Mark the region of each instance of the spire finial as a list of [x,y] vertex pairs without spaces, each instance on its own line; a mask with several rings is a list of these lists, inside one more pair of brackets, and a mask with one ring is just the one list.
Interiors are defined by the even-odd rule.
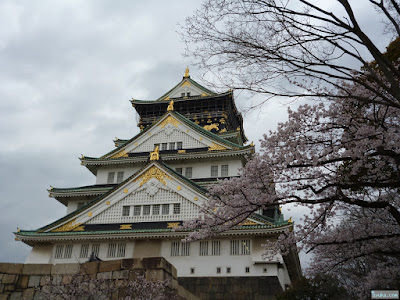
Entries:
[[150,159],[151,161],[155,160],[159,160],[159,146],[156,146],[153,152],[150,153]]
[[189,72],[189,68],[187,65],[187,68],[185,70],[184,78],[186,78],[190,77]]
[[174,106],[172,105],[174,105],[174,101],[172,99],[167,108],[167,111],[173,111],[174,110]]

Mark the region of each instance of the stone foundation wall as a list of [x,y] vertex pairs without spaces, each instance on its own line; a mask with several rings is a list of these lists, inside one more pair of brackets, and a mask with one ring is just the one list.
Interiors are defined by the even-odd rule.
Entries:
[[[200,300],[195,296],[180,286],[177,281],[177,276],[176,269],[162,257],[154,257],[154,258],[130,259],[96,262],[92,262],[81,264],[26,264],[0,263],[0,300],[13,300],[22,299],[26,300],[37,299],[47,299],[49,296],[40,291],[52,288],[60,290],[66,285],[70,284],[73,278],[80,276],[82,281],[94,279],[100,280],[104,279],[108,280],[111,279],[111,284],[117,284],[122,281],[138,275],[143,275],[148,280],[157,281],[170,280],[173,290],[183,298],[189,300]],[[123,295],[123,291],[118,290],[113,295],[113,299],[117,299]]]
[[258,300],[276,300],[275,296],[283,291],[281,286],[277,277],[187,277],[183,278],[181,276],[178,280],[179,285],[180,285],[203,300],[247,300],[251,299]]

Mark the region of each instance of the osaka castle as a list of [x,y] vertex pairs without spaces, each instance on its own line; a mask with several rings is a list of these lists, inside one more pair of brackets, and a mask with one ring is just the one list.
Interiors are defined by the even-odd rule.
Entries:
[[253,143],[248,143],[244,130],[242,117],[236,108],[232,91],[216,93],[204,87],[192,79],[187,68],[184,76],[178,84],[155,101],[130,99],[132,105],[141,118],[138,124],[141,132],[129,139],[114,139],[115,147],[100,157],[81,156],[80,161],[95,177],[94,185],[73,187],[51,187],[48,191],[50,196],[66,207],[66,216],[35,230],[19,230],[15,233],[16,239],[32,247],[26,263],[47,263],[52,264],[86,262],[92,256],[104,260],[127,258],[163,257],[176,267],[179,278],[202,277],[254,277],[275,280],[283,290],[301,274],[298,256],[295,250],[284,256],[278,254],[272,259],[263,257],[265,241],[274,241],[281,232],[294,230],[290,219],[286,221],[278,208],[256,212],[244,222],[230,230],[210,239],[187,243],[182,241],[188,234],[187,230],[176,230],[184,221],[199,217],[199,208],[207,199],[207,188],[221,179],[235,177],[255,150]]

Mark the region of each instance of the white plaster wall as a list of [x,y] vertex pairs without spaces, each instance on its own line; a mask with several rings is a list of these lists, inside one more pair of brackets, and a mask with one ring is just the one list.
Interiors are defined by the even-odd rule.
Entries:
[[181,97],[181,93],[185,93],[190,92],[190,96],[192,96],[201,95],[202,91],[202,90],[193,85],[190,84],[190,86],[187,86],[187,85],[179,87],[173,91],[172,92],[169,96],[171,97],[169,98],[174,98]]
[[129,177],[141,169],[141,168],[146,164],[143,163],[139,164],[133,164],[129,166],[125,166],[121,165],[121,166],[116,165],[112,166],[104,166],[98,169],[97,174],[96,180],[96,184],[107,184],[108,174],[110,172],[115,172],[114,181],[113,183],[117,183],[117,173],[120,172],[124,172],[124,176],[123,180],[127,179]]
[[68,201],[68,202],[66,214],[68,214],[78,209],[78,203],[83,202],[86,204],[90,202],[89,200],[72,200]]
[[34,264],[47,264],[51,262],[52,254],[52,244],[38,244],[33,246],[31,251],[25,262],[25,263]]

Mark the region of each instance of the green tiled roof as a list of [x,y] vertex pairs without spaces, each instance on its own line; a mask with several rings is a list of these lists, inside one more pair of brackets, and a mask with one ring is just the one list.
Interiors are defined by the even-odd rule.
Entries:
[[48,190],[49,192],[58,193],[81,192],[89,191],[108,190],[114,188],[114,184],[113,186],[104,186],[98,185],[100,186],[93,185],[91,186],[74,187],[66,188],[57,188],[53,187],[52,189]]
[[158,104],[161,102],[168,104],[170,100],[174,100],[174,102],[179,102],[197,100],[209,99],[210,98],[223,97],[232,93],[231,91],[230,91],[222,93],[217,93],[219,94],[213,93],[212,95],[202,96],[201,95],[185,97],[172,98],[168,100],[156,99],[158,100],[147,100],[133,99],[129,101],[133,104]]
[[[238,144],[229,141],[221,137],[216,134],[206,130],[202,127],[193,122],[181,114],[175,111],[170,111],[165,114],[159,118],[151,125],[145,128],[145,129],[125,143],[116,148],[111,151],[100,157],[100,159],[104,159],[104,158],[120,151],[124,147],[147,132],[161,120],[165,115],[170,113],[176,117],[181,121],[196,131],[206,136],[223,144],[237,149],[242,149],[250,147],[248,146],[242,146]],[[98,159],[93,157],[86,157],[85,155],[84,159]]]

